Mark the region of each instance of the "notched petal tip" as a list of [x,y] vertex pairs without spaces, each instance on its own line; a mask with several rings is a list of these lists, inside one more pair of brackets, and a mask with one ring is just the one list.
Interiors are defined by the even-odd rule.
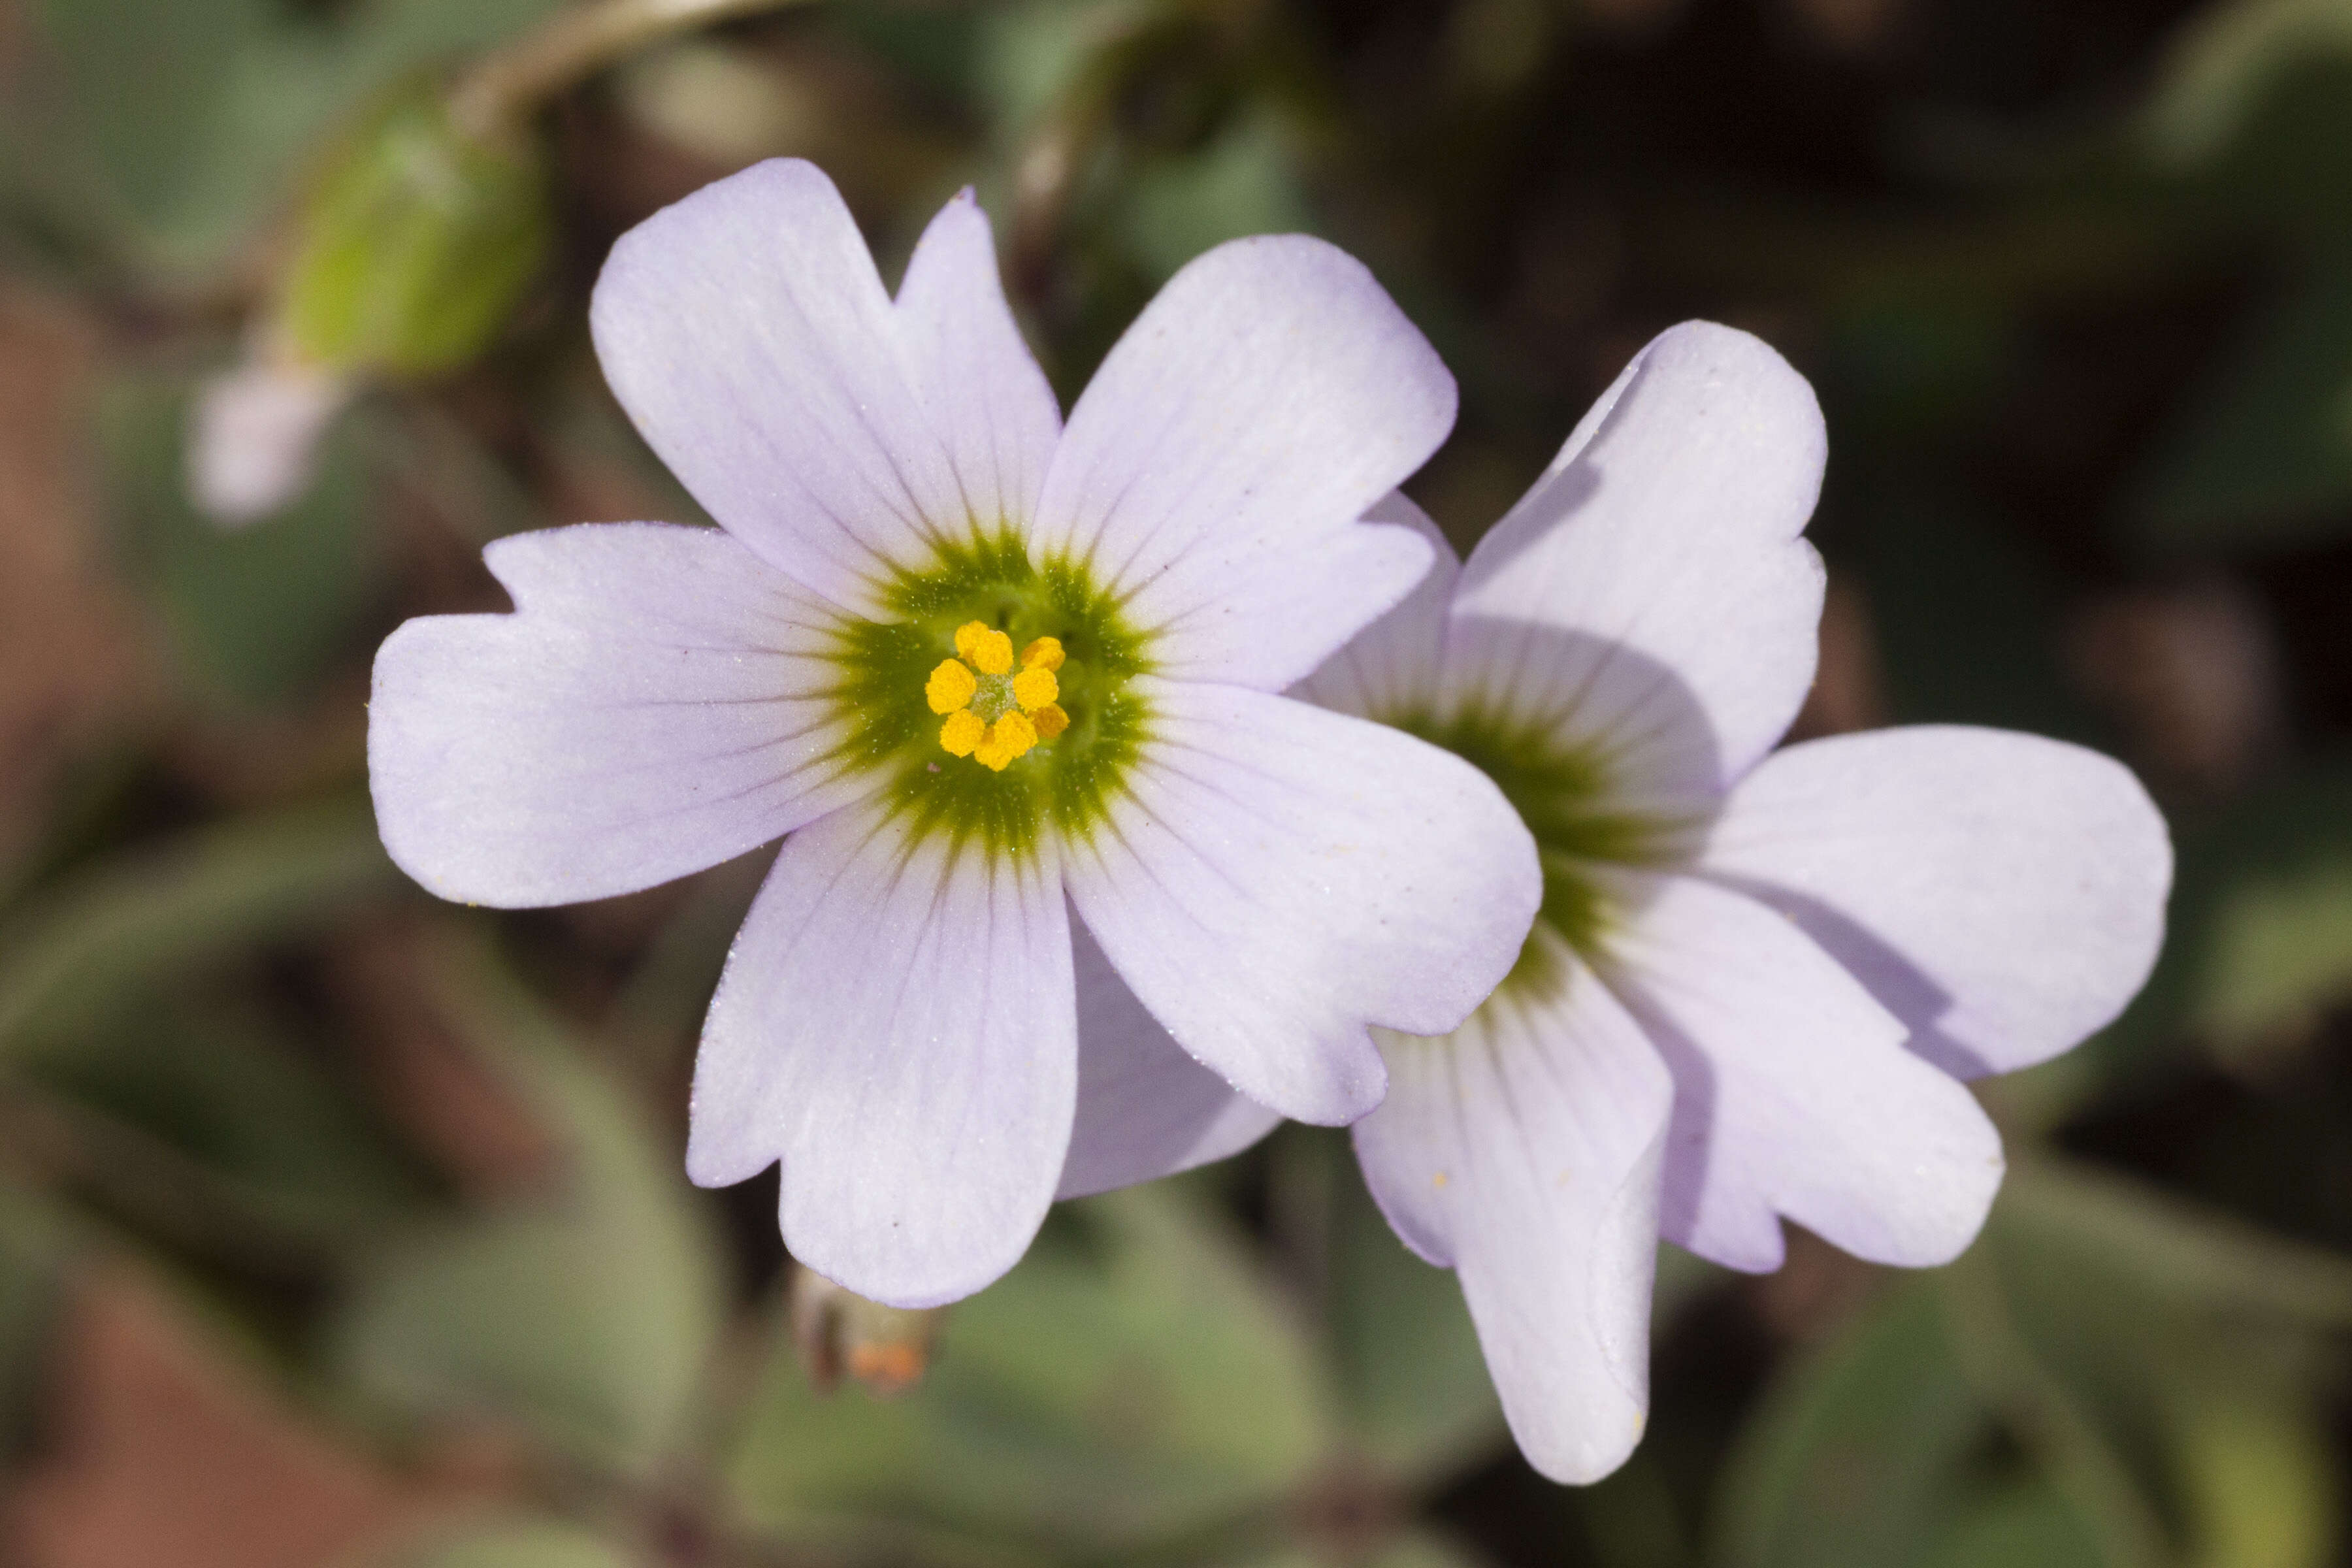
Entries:
[[718,1118],[704,1111],[699,1103],[690,1106],[688,1142],[683,1163],[688,1181],[697,1186],[713,1190],[731,1186],[757,1176],[777,1163],[778,1155],[739,1127],[719,1128]]

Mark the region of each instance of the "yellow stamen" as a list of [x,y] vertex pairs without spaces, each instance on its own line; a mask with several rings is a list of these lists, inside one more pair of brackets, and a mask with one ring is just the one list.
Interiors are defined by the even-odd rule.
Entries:
[[943,660],[932,669],[926,685],[926,699],[932,711],[944,717],[939,742],[950,755],[970,757],[999,772],[1040,743],[1067,731],[1071,719],[1058,704],[1061,688],[1055,671],[1065,664],[1065,651],[1057,637],[1038,637],[1022,649],[1017,674],[1010,635],[976,619],[957,627],[952,639],[959,658]]
[[1014,665],[1010,637],[978,621],[971,621],[958,628],[953,638],[958,654],[982,675],[1002,676],[1010,672]]
[[1024,669],[1012,679],[1011,691],[1017,704],[1023,710],[1033,710],[1055,702],[1059,695],[1058,680],[1051,668],[1033,667]]
[[987,725],[967,708],[949,715],[940,732],[940,744],[950,754],[960,757],[972,754],[986,736]]
[[975,760],[995,771],[1002,771],[1011,762],[1032,749],[1038,742],[1037,731],[1030,720],[1020,712],[1007,712],[990,725],[985,738],[973,752]]
[[924,691],[931,711],[940,715],[953,714],[969,704],[978,689],[977,679],[968,667],[954,659],[948,659],[937,666],[929,676]]

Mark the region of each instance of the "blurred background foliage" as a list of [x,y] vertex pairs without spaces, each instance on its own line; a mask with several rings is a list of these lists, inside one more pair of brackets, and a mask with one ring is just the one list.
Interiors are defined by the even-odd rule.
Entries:
[[[2352,5],[2343,0],[842,0],[706,5],[692,26],[546,0],[0,0],[0,1553],[30,1568],[617,1568],[625,1564],[1151,1564],[1703,1568],[2314,1568],[2351,1560],[2352,1449]],[[1987,1090],[2014,1165],[1982,1242],[1949,1269],[1896,1277],[1799,1237],[1780,1275],[1750,1280],[1664,1258],[1652,1429],[1623,1472],[1588,1491],[1545,1486],[1511,1452],[1452,1279],[1408,1258],[1372,1212],[1339,1137],[1294,1128],[1223,1168],[1057,1210],[1028,1262],[939,1320],[830,1299],[780,1253],[770,1177],[718,1195],[687,1187],[678,1161],[693,1034],[759,859],[627,900],[513,916],[436,905],[383,860],[362,789],[367,659],[403,616],[500,605],[478,551],[498,534],[579,520],[697,516],[608,400],[584,337],[584,294],[612,238],[657,206],[749,161],[788,153],[825,165],[893,274],[937,204],[971,183],[995,217],[1015,306],[1066,399],[1157,285],[1199,250],[1246,232],[1312,230],[1367,259],[1461,378],[1461,426],[1413,489],[1461,543],[1499,515],[1626,357],[1659,327],[1701,314],[1762,332],[1815,381],[1833,437],[1817,537],[1832,574],[1810,734],[1906,721],[1997,723],[2084,740],[2129,758],[2168,807],[2182,851],[2170,945],[2144,999],[2083,1051]],[[335,388],[306,482],[257,521],[224,530],[189,500],[189,419],[199,381],[238,362],[303,365]]]

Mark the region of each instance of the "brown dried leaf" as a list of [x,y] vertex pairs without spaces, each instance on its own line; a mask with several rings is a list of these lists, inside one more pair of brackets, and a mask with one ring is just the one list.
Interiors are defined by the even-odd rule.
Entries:
[[37,819],[58,763],[67,752],[110,719],[120,717],[146,684],[149,659],[137,619],[103,574],[89,508],[74,482],[72,465],[79,412],[88,390],[93,353],[91,332],[63,306],[20,289],[0,290],[0,856],[24,838]]

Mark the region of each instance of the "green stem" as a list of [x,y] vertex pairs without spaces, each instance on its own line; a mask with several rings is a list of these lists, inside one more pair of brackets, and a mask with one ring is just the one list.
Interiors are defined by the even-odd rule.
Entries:
[[449,110],[459,126],[478,135],[491,135],[521,121],[553,96],[657,40],[736,17],[785,8],[803,0],[594,0],[562,13],[514,44],[485,58],[453,89]]

